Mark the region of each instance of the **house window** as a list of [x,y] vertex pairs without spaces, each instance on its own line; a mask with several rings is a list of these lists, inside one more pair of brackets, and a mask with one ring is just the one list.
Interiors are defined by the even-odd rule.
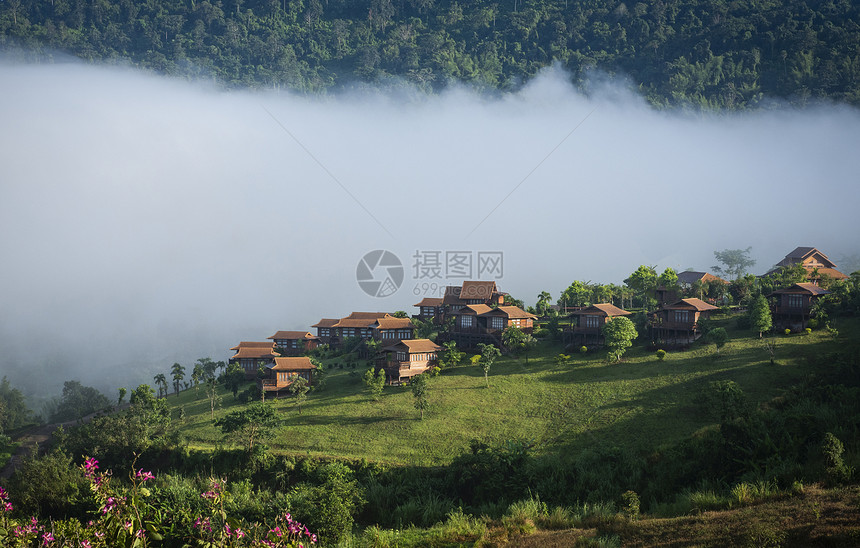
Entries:
[[594,328],[598,327],[599,323],[599,320],[597,316],[593,315],[586,315],[585,317],[584,315],[585,323],[585,327]]
[[398,338],[402,340],[407,340],[411,338],[411,334],[410,330],[402,330],[398,332]]
[[684,310],[676,310],[674,313],[675,323],[691,323],[690,311]]
[[344,338],[350,337],[354,337],[355,335],[355,329],[353,328],[345,328],[342,330],[342,334]]
[[469,315],[462,315],[461,318],[461,327],[471,327],[472,325],[472,317]]
[[787,306],[790,308],[803,308],[803,297],[800,295],[787,295]]
[[491,327],[493,329],[503,329],[504,327],[504,319],[501,317],[492,317],[490,321]]
[[330,330],[327,328],[320,328],[320,336],[323,337],[328,337],[330,334]]
[[399,361],[406,361],[406,353],[400,352],[399,351],[396,355],[396,359]]
[[513,319],[512,322],[513,325],[517,327],[520,327],[521,325],[521,320],[519,319]]

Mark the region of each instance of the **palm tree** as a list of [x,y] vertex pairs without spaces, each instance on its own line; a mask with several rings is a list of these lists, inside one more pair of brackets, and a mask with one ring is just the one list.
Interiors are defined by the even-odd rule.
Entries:
[[178,396],[179,389],[181,385],[181,381],[185,378],[185,368],[178,363],[174,363],[172,367],[171,371],[175,393]]
[[168,387],[165,374],[160,373],[153,378],[158,388],[159,397],[166,395]]

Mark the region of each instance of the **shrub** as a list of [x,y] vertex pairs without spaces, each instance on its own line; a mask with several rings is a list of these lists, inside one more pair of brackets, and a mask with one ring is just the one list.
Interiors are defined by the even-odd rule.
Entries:
[[791,329],[787,328],[784,330],[784,334],[786,335],[790,335],[791,333]]
[[638,495],[635,491],[629,490],[621,495],[622,505],[622,510],[626,517],[632,521],[638,519],[640,512],[640,499]]
[[550,335],[550,331],[545,328],[541,328],[534,331],[533,336],[536,338],[542,339],[546,338]]
[[825,465],[826,479],[829,484],[839,484],[847,482],[851,477],[853,470],[844,463],[843,457],[844,447],[841,441],[833,433],[827,432],[822,440],[821,449],[823,454]]
[[481,355],[477,354],[470,358],[470,361],[471,365],[478,365],[481,359]]
[[660,361],[664,361],[667,353],[666,351],[662,349],[658,349],[656,352],[656,356],[659,362]]
[[804,331],[806,335],[810,335],[812,333],[812,329],[808,327],[804,330]]
[[555,358],[556,364],[559,365],[565,365],[569,362],[570,358],[570,355],[565,355],[567,354],[559,353]]
[[581,354],[584,354],[588,352],[588,349],[585,345],[581,346],[579,351],[580,351]]
[[810,329],[816,329],[819,325],[819,323],[817,319],[813,318],[808,321],[808,325]]

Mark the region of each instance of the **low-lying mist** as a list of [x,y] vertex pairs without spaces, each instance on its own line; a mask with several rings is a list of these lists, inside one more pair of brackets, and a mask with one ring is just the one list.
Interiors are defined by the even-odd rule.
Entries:
[[[760,274],[798,245],[815,245],[833,258],[858,251],[860,112],[840,106],[716,115],[656,111],[623,87],[600,83],[586,96],[576,91],[563,71],[547,70],[517,93],[490,97],[456,86],[439,95],[371,90],[319,97],[257,92],[230,92],[121,69],[73,64],[35,66],[0,62],[0,258],[0,349],[0,373],[31,395],[58,395],[64,380],[76,379],[114,395],[118,386],[136,386],[179,361],[188,367],[199,356],[225,360],[239,340],[263,340],[278,330],[307,329],[322,317],[340,317],[354,310],[407,310],[426,295],[422,283],[459,284],[462,279],[418,278],[412,267],[416,251],[504,252],[500,288],[532,304],[542,289],[557,294],[574,279],[620,283],[638,264],[705,269],[714,264],[713,250],[751,247]],[[391,249],[403,262],[407,273],[401,289],[388,298],[368,297],[356,283],[356,265],[366,251]]]

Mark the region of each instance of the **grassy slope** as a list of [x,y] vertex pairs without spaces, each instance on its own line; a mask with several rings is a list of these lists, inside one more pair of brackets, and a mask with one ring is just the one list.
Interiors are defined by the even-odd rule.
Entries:
[[[365,370],[333,369],[324,390],[310,395],[300,415],[288,397],[275,402],[284,419],[276,437],[268,443],[275,450],[289,453],[359,458],[396,464],[443,465],[464,450],[472,438],[497,441],[513,438],[536,440],[540,451],[576,450],[598,441],[648,451],[661,444],[677,441],[709,426],[710,421],[699,414],[694,400],[709,380],[733,379],[754,402],[765,402],[809,372],[805,356],[834,347],[831,337],[822,331],[807,335],[778,336],[777,363],[774,367],[757,336],[734,330],[734,320],[725,318],[719,323],[727,328],[731,339],[718,358],[712,346],[697,345],[685,352],[670,352],[665,361],[659,363],[653,353],[638,347],[630,350],[621,364],[608,364],[604,352],[574,355],[571,363],[559,367],[553,358],[562,348],[547,342],[529,356],[529,363],[510,357],[501,358],[490,371],[490,389],[486,385],[479,367],[461,365],[432,380],[429,393],[431,409],[420,421],[408,387],[387,387],[380,401],[371,401],[359,379]],[[182,405],[188,415],[182,430],[192,447],[214,447],[222,440],[219,431],[213,427],[205,394],[192,389],[167,399],[174,407]],[[839,323],[841,340],[855,340],[860,328],[858,320],[845,320]],[[224,394],[216,418],[241,407],[231,394]]]

